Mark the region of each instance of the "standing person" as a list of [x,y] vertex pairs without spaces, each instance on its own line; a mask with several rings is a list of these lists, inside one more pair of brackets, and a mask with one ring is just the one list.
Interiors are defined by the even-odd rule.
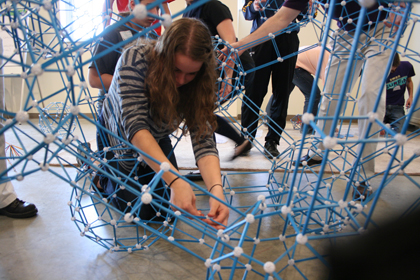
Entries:
[[[18,199],[12,183],[7,177],[7,175],[3,175],[3,177],[0,183],[0,215],[2,215],[13,218],[27,218],[32,217],[36,215],[38,211],[35,205]],[[0,159],[0,174],[7,170],[7,164],[5,158],[5,138],[4,134],[0,134]],[[3,69],[1,66],[0,71],[0,109],[4,111],[4,92],[5,94],[4,85]],[[3,53],[3,42],[0,37],[0,61]],[[3,129],[3,124],[0,122],[0,129]],[[3,65],[2,60],[1,63]]]
[[[196,162],[208,191],[221,200],[225,199],[221,181],[219,160],[213,134],[216,124],[214,113],[216,97],[215,73],[216,61],[209,32],[205,25],[197,20],[184,18],[174,22],[156,42],[147,41],[143,44],[131,47],[120,57],[99,121],[107,129],[124,139],[159,162],[170,162],[170,169],[177,173],[165,172],[162,177],[170,189],[170,199],[172,204],[193,215],[201,215],[195,205],[195,195],[188,183],[181,178],[173,156],[168,157],[173,149],[169,136],[184,120],[183,133],[190,133]],[[115,157],[133,159],[125,161],[108,161],[113,167],[130,176],[137,176],[140,184],[148,184],[160,167],[154,160],[144,157],[144,164],[133,170],[137,157],[136,152],[129,149],[117,149],[113,152],[107,152],[106,157],[111,159]],[[223,228],[227,223],[229,212],[227,206],[210,197],[210,211],[207,215],[216,222],[206,221],[217,228]],[[121,211],[129,212],[131,203],[138,197],[126,189],[120,189],[114,202]],[[139,213],[140,219],[150,219],[156,216],[156,210],[150,205],[142,205]],[[110,179],[104,188],[107,193],[114,193],[119,185]],[[107,135],[112,148],[123,145],[117,138]],[[163,187],[160,181],[154,194],[164,197]]]
[[[104,95],[108,90],[110,86],[117,62],[124,48],[120,48],[120,49],[110,52],[92,62],[89,67],[88,80],[91,87],[100,89],[99,96],[103,98]],[[123,41],[128,39],[145,28],[150,27],[154,20],[152,17],[147,17],[141,20],[134,18],[126,24],[111,30],[104,35],[103,40],[99,42],[94,52],[94,56],[95,56],[107,50],[111,47]],[[140,0],[140,3],[146,5],[154,2],[156,0]],[[98,112],[101,111],[103,99],[98,99]],[[149,33],[145,36],[152,39],[157,39],[156,35],[152,33]],[[149,13],[158,14],[157,7],[149,10]],[[130,5],[132,11],[135,6],[134,0],[130,0]]]
[[[256,71],[253,84],[246,90],[246,95],[250,101],[244,100],[242,107],[242,125],[254,139],[256,135],[260,108],[267,93],[269,81],[271,75],[273,97],[271,107],[271,111],[268,113],[273,121],[268,127],[268,132],[265,138],[265,153],[268,158],[274,158],[278,156],[279,152],[277,148],[279,144],[282,131],[285,127],[289,97],[293,87],[292,81],[296,62],[296,55],[281,62],[267,66]],[[263,0],[248,0],[243,7],[243,13],[246,20],[252,20],[253,22],[251,33],[255,32],[268,18],[272,17],[275,13],[283,4],[285,0],[275,0],[271,1]],[[294,27],[288,32],[275,37],[275,43],[281,56],[285,56],[298,51],[299,45],[299,39],[298,37],[299,27]],[[256,67],[277,60],[278,56],[273,42],[269,41],[261,44],[255,47],[253,57]],[[291,25],[296,22],[293,18]]]
[[[183,14],[183,17],[186,17],[200,19],[209,29],[212,36],[218,36],[229,44],[237,41],[233,25],[233,20],[232,15],[228,7],[218,0],[211,0]],[[252,148],[251,142],[247,140],[224,118],[216,114],[218,127],[215,132],[228,138],[234,141],[236,144],[235,150],[232,159],[245,154]],[[245,71],[254,68],[254,63],[247,50],[240,57],[241,62]],[[246,76],[244,85],[246,90],[252,83],[255,72],[252,72]],[[233,75],[233,69],[227,68],[229,78],[235,78]],[[186,0],[187,5],[190,5],[200,0]],[[230,92],[225,94],[225,96],[231,96],[235,93]]]
[[[358,103],[360,115],[366,115],[373,110],[377,97],[381,95],[381,99],[377,112],[379,120],[383,118],[385,109],[385,94],[380,94],[386,89],[380,87],[380,81],[386,74],[387,65],[391,52],[390,47],[380,44],[366,44],[376,39],[381,41],[390,38],[391,27],[395,33],[401,22],[401,17],[391,13],[388,21],[384,21],[388,17],[387,13],[378,11],[380,3],[375,3],[363,19],[363,32],[357,41],[364,45],[360,50],[360,55],[364,56],[365,60],[358,60],[354,61],[352,73],[358,76],[363,65],[364,69],[361,84],[362,92]],[[354,39],[355,28],[359,19],[353,15],[359,15],[361,7],[357,0],[346,1],[345,7],[338,2],[334,10],[333,19],[337,21],[338,29],[332,45],[333,53],[344,53],[341,57],[331,54],[329,65],[326,70],[327,80],[324,89],[326,93],[338,95],[341,89],[349,60],[342,58],[347,58],[352,45],[356,43]],[[299,14],[303,10],[308,6],[309,0],[286,0],[280,10],[253,33],[244,38],[237,43],[232,44],[232,48],[238,48],[277,31],[286,28]],[[357,190],[354,194],[354,198],[357,199],[369,193],[367,179],[374,175],[374,158],[368,161],[364,161],[358,168],[359,174],[364,175],[362,179],[357,178],[354,186]],[[333,116],[337,105],[337,100],[332,100],[323,97],[319,117]],[[321,157],[312,150],[307,154],[300,159],[300,164],[305,161],[308,165],[321,164]],[[359,138],[365,136],[369,122],[368,118],[358,119]],[[376,143],[366,143],[361,157],[366,158],[376,151]],[[318,124],[326,135],[330,134],[332,121],[319,120]],[[314,149],[326,150],[321,142]],[[373,122],[371,130],[374,131],[379,129],[377,124]],[[356,79],[355,78],[346,92],[350,92]],[[400,8],[404,8],[406,3],[399,3]],[[358,145],[357,153],[360,154],[361,145]],[[374,28],[371,28],[371,23],[374,23]],[[226,53],[228,49],[222,51]]]
[[[104,23],[104,27],[106,27],[110,25],[110,20],[112,16],[113,5],[114,5],[115,0],[104,0],[104,2],[102,10],[102,16]],[[118,11],[121,16],[124,16],[124,14],[129,14],[130,12],[129,0],[117,0],[116,2]],[[169,3],[173,2],[175,0],[167,0],[162,3],[163,10],[165,14],[171,14],[168,4]],[[161,26],[159,26],[159,27],[155,29],[156,32],[160,37],[161,33]],[[154,24],[158,22],[158,20],[156,20],[152,23]],[[110,17],[106,19],[105,16],[106,16]],[[141,3],[141,0],[139,0],[139,3]]]
[[[322,49],[320,46],[318,46],[298,54],[297,58],[296,67],[294,73],[292,84],[293,83],[292,91],[296,85],[305,97],[303,112],[305,113],[309,111],[308,110],[309,101],[311,94],[312,86],[315,81],[313,76],[315,76],[317,69],[318,63]],[[315,101],[311,113],[315,116],[317,116],[319,103],[321,98],[321,91],[317,85],[315,93]],[[325,84],[325,69],[327,65],[329,58],[329,53],[327,50],[324,54],[320,74],[320,78]],[[312,134],[314,129],[310,126],[308,128],[308,134]],[[268,112],[270,111],[269,107],[271,104],[271,98],[268,103],[266,111]],[[304,46],[299,49],[304,49],[309,46]],[[300,130],[303,131],[303,125]]]
[[[386,110],[384,119],[384,123],[390,123],[392,130],[399,134],[405,120],[401,119],[405,116],[404,105],[408,109],[410,109],[413,98],[413,82],[411,77],[415,76],[413,65],[407,61],[400,61],[399,53],[396,53],[394,57],[392,68],[386,82]],[[405,92],[407,88],[408,94],[408,98],[405,103]]]

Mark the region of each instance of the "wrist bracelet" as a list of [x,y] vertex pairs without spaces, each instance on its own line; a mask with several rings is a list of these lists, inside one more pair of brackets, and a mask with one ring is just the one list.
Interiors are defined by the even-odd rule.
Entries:
[[177,177],[173,180],[172,180],[168,186],[170,188],[173,183],[177,180],[181,178],[179,177]]
[[223,186],[222,185],[217,183],[218,184],[214,184],[209,190],[209,193],[211,193],[211,192],[214,187],[219,185],[220,186],[223,188]]

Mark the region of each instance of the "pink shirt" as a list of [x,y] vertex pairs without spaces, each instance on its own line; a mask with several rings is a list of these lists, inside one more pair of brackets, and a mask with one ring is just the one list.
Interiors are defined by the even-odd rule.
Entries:
[[[314,48],[304,52],[298,54],[296,65],[296,68],[302,68],[309,72],[310,74],[315,75],[317,68],[318,63],[320,54],[322,49],[320,46]],[[326,50],[324,55],[323,60],[321,67],[320,79],[325,83],[325,69],[327,65],[329,59],[330,53]],[[307,46],[303,47],[299,48],[301,49],[306,48]]]

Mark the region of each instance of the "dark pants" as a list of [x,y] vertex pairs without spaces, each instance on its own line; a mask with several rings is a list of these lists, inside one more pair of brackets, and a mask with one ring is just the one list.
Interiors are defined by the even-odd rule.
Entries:
[[405,116],[404,106],[400,105],[387,105],[384,119],[384,123],[389,123],[393,131],[397,133],[399,133],[400,132],[405,120],[403,117]]
[[[271,75],[272,78],[272,87],[273,97],[271,109],[268,113],[276,124],[270,124],[268,132],[264,141],[274,141],[279,144],[281,133],[285,127],[289,97],[293,86],[292,81],[297,57],[293,56],[285,60],[260,69],[255,72],[254,81],[246,91],[246,97],[242,105],[242,119],[241,117],[242,126],[255,138],[258,123],[260,108],[267,91]],[[299,43],[297,32],[292,32],[289,34],[283,34],[275,38],[278,49],[282,57],[298,51]],[[277,54],[272,42],[268,41],[255,47],[255,53],[253,57],[256,67],[260,66],[277,59]]]
[[[121,189],[119,185],[111,178],[101,175],[100,184],[107,194],[112,194],[117,189],[117,197],[113,197],[111,201],[120,211],[127,213],[131,211],[131,207],[126,205],[129,201],[133,206],[139,197],[128,190],[127,188]],[[131,178],[138,177],[138,182],[140,185],[149,184],[150,182],[156,174],[148,165],[138,165],[137,170],[125,170],[115,159],[114,154],[111,150],[105,153],[105,157],[111,167],[118,170]],[[170,138],[168,136],[158,141],[159,146],[172,164],[178,169]],[[139,217],[144,220],[149,220],[155,216],[157,210],[152,207],[152,204],[147,205],[143,204],[140,209]],[[170,199],[170,189],[165,187],[161,180],[156,187],[154,193],[168,200]],[[99,151],[103,150],[104,147],[109,145],[103,143],[109,142],[106,136],[103,133],[97,132],[97,143]],[[103,171],[113,174],[107,166],[101,166]],[[128,183],[131,187],[140,191],[138,186],[128,181]],[[102,117],[98,118],[102,126],[104,123]],[[169,204],[162,202],[162,205],[167,208]],[[159,211],[162,215],[166,215],[164,211]],[[153,197],[156,202],[157,197],[153,196]]]
[[[231,125],[229,121],[225,118],[218,115],[216,115],[217,119],[217,127],[215,132],[228,138],[234,141],[238,145],[242,144],[245,140],[244,138],[235,127]],[[245,71],[255,68],[254,62],[250,56],[248,51],[245,51],[240,57],[241,62],[242,66]],[[244,81],[245,90],[252,84],[254,78],[255,72],[251,72],[245,76]],[[238,90],[233,89],[231,93],[227,98],[222,104],[242,91],[242,89]],[[237,74],[235,70],[235,74],[234,79]]]

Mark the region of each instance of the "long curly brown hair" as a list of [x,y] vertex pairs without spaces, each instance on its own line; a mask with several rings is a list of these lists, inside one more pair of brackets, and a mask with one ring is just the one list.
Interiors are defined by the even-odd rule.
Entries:
[[[157,41],[154,47],[149,53],[149,66],[146,78],[146,83],[153,116],[155,123],[159,125],[167,124],[171,125],[174,131],[184,119],[186,126],[184,126],[183,133],[190,131],[195,131],[197,139],[203,138],[213,133],[216,127],[216,119],[214,113],[216,98],[216,60],[214,55],[211,37],[209,30],[201,21],[190,18],[184,18],[174,21],[172,24]],[[203,62],[202,67],[192,81],[180,87],[176,88],[175,71],[175,54],[178,53],[185,55],[196,61]]]

